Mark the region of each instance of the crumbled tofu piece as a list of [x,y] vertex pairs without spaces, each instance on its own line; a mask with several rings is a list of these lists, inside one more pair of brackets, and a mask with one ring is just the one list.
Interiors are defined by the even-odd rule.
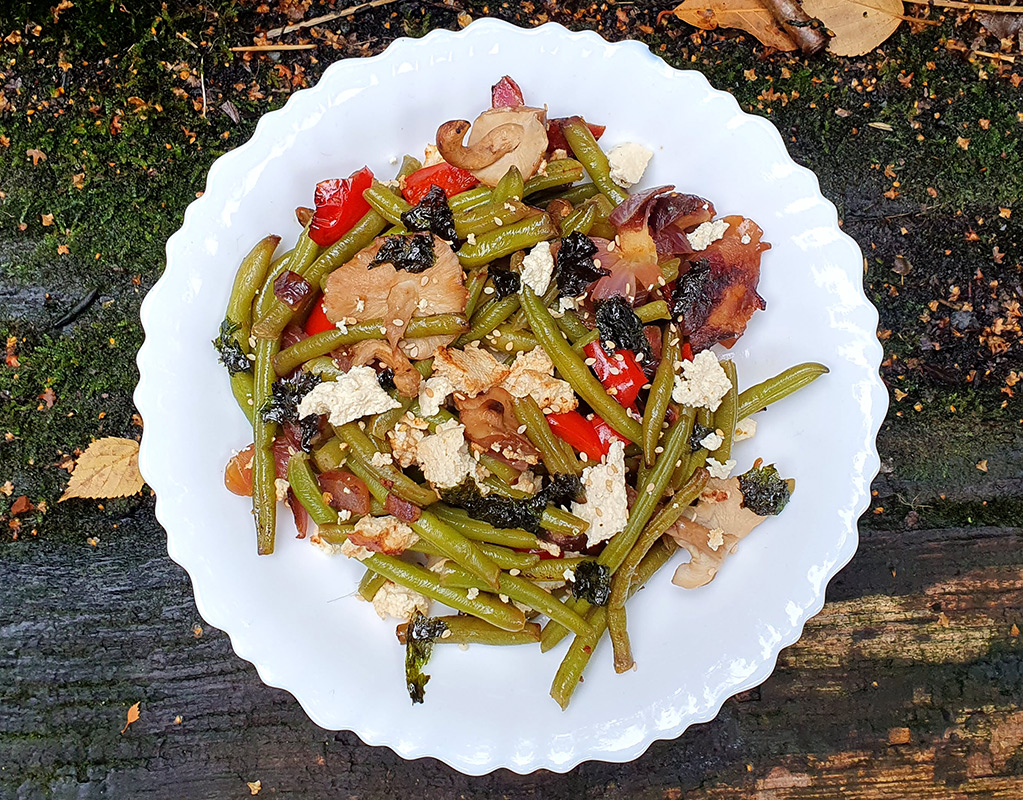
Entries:
[[343,554],[343,545],[334,544],[324,540],[319,535],[313,535],[310,539],[311,544],[328,556],[334,556]]
[[714,528],[709,531],[708,538],[708,545],[715,553],[724,543],[724,531],[720,528]]
[[700,440],[699,444],[704,448],[712,452],[717,450],[722,445],[724,438],[721,432],[717,431],[713,431]]
[[538,539],[536,545],[540,549],[555,557],[560,557],[562,553],[560,546],[542,539]]
[[757,422],[750,418],[746,418],[737,422],[732,440],[736,442],[753,438],[755,436],[757,428]]
[[559,297],[558,308],[560,313],[564,314],[565,311],[570,310],[576,311],[579,310],[581,303],[581,297],[563,297]]
[[472,342],[463,349],[451,348],[438,348],[434,355],[433,376],[447,379],[457,392],[463,393],[469,397],[474,397],[501,383],[509,375],[509,368],[498,362],[492,354],[479,346],[479,342]]
[[588,547],[607,540],[624,529],[628,519],[628,508],[625,477],[624,443],[616,440],[610,447],[609,453],[601,463],[583,470],[583,482],[586,499],[585,503],[572,502],[572,513],[588,522],[587,539]]
[[381,452],[374,452],[371,458],[371,464],[376,467],[385,467],[393,465],[393,458],[389,453]]
[[568,158],[568,154],[566,150],[562,148],[557,148],[551,155],[550,161],[561,160]]
[[335,324],[336,328],[340,331],[341,334],[348,334],[348,328],[345,323],[345,319],[340,319]]
[[566,582],[574,583],[576,579],[575,580],[574,570],[570,568],[566,568],[563,572],[562,575]]
[[696,251],[701,251],[715,241],[721,239],[728,228],[730,224],[722,220],[714,220],[716,221],[706,222],[701,224],[691,233],[687,235],[690,246]]
[[429,614],[429,600],[422,595],[410,589],[398,585],[391,581],[386,581],[378,590],[373,599],[373,605],[376,612],[381,619],[392,617],[404,621],[408,621],[417,609],[424,615]]
[[549,287],[554,267],[554,261],[549,242],[542,241],[535,245],[523,259],[520,276],[522,285],[528,285],[537,296],[543,295]]
[[608,154],[608,161],[610,169],[610,176],[613,182],[623,188],[629,188],[640,181],[653,155],[652,151],[642,145],[631,142],[616,145]]
[[716,411],[721,401],[731,388],[731,383],[714,353],[709,350],[704,350],[697,354],[692,361],[681,361],[682,375],[676,375],[672,396],[675,401],[691,407],[704,407],[712,411]]
[[537,347],[532,350],[519,353],[502,385],[514,397],[531,396],[545,413],[564,413],[575,409],[578,405],[578,398],[570,385],[565,381],[554,378],[554,365],[542,347]]
[[451,488],[459,485],[470,475],[475,476],[478,465],[469,450],[464,434],[464,426],[456,420],[450,420],[437,426],[434,433],[424,437],[417,445],[416,457],[424,476],[435,488]]
[[[373,555],[373,552],[366,547],[361,545],[356,545],[346,539],[338,548],[337,552],[342,555],[348,558],[353,558],[361,561]],[[338,546],[331,545],[333,548]]]
[[516,481],[512,484],[512,488],[518,489],[534,495],[541,487],[541,481],[539,477],[534,474],[531,470],[527,469],[521,473]]
[[474,233],[469,233],[466,239],[466,243],[471,246],[474,246],[476,243],[476,237]]
[[706,463],[706,467],[711,477],[723,480],[727,479],[735,467],[737,463],[735,459],[729,459],[722,463],[713,458],[707,458]]
[[428,417],[435,416],[443,405],[450,394],[454,392],[455,388],[447,378],[440,376],[432,376],[421,384],[418,400],[421,412]]
[[281,478],[275,478],[275,483],[274,481],[276,498],[277,502],[284,502],[287,498],[287,494],[290,487],[288,480]]
[[426,167],[432,166],[443,162],[444,160],[435,143],[429,143],[425,145],[424,153],[423,166]]
[[407,412],[386,435],[392,450],[392,456],[401,468],[405,469],[416,463],[416,448],[418,444],[426,435],[429,424],[425,421]]
[[323,381],[313,388],[300,402],[298,408],[299,418],[317,414],[328,414],[330,423],[336,427],[369,415],[380,413],[401,406],[380,387],[375,369],[367,366],[356,366],[334,381]]
[[476,599],[479,594],[479,589],[475,587],[470,587],[466,593],[468,599]]
[[[395,555],[402,553],[418,541],[418,536],[411,527],[396,517],[390,515],[377,517],[366,515],[359,519],[349,536],[349,540],[344,545],[360,546],[369,552],[377,552]],[[357,556],[361,560],[364,556]]]

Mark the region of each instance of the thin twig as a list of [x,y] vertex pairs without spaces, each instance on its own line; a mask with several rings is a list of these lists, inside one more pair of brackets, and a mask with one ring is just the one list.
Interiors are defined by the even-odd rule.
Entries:
[[193,42],[184,34],[180,32],[176,32],[176,36],[197,50],[199,49],[197,45]]
[[231,47],[230,50],[234,52],[265,52],[282,51],[305,50],[315,49],[318,45],[312,42],[308,44],[296,44],[292,45],[284,44],[259,45],[249,46],[241,46]]
[[278,28],[272,29],[265,34],[268,39],[276,38],[280,36],[294,31],[347,17],[366,9],[381,7],[398,1],[396,0],[368,0],[370,1],[340,11],[331,13]]
[[912,5],[985,12],[1002,13],[1023,13],[1023,5],[1019,6],[1011,6],[973,3],[969,2],[962,2],[959,0],[904,0]]
[[1012,64],[1014,64],[1016,60],[1016,56],[990,52],[975,50],[973,54],[982,56],[996,60],[1000,60]]
[[201,81],[202,103],[203,103],[202,110],[202,114],[203,119],[207,119],[207,96],[204,73],[204,64],[202,60],[200,62],[200,77]]

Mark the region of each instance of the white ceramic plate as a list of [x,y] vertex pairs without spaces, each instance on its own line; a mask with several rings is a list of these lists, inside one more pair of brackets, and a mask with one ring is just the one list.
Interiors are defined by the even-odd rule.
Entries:
[[[369,744],[386,745],[405,758],[433,756],[468,774],[482,774],[503,766],[522,773],[541,768],[564,772],[586,759],[627,762],[656,740],[678,736],[690,724],[713,718],[726,698],[765,680],[782,648],[796,641],[806,620],[822,608],[827,582],[856,551],[858,517],[868,504],[869,485],[878,467],[875,439],[888,399],[877,374],[882,351],[875,336],[877,314],[862,292],[860,250],[838,227],[835,208],[821,196],[815,175],[792,162],[774,126],[742,112],[731,95],[713,89],[699,72],[672,70],[637,42],[610,44],[592,33],[572,33],[553,23],[528,31],[485,19],[458,33],[435,32],[419,40],[401,39],[377,57],[331,65],[315,88],[295,93],[283,109],[263,117],[250,141],[214,163],[203,196],[188,208],[182,228],[167,243],[167,271],[146,298],[141,311],[147,337],[138,357],[141,379],[134,398],[146,422],[139,466],[157,495],[156,515],[167,530],[169,554],[190,573],[201,616],[230,635],[235,651],[256,666],[264,683],[291,691],[317,725],[352,730]],[[293,210],[310,203],[315,182],[368,165],[383,176],[405,152],[419,153],[445,119],[470,118],[489,104],[489,86],[506,73],[518,80],[530,104],[547,104],[553,116],[577,114],[609,125],[603,144],[638,141],[656,151],[644,185],[672,184],[711,199],[721,215],[740,213],[757,220],[774,248],[764,256],[761,292],[768,302],[734,352],[742,387],[798,362],[813,360],[829,364],[832,373],[759,418],[758,436],[737,446],[738,473],[761,455],[797,480],[798,490],[784,513],[756,529],[711,585],[691,593],[671,586],[668,568],[631,602],[629,618],[638,670],[615,676],[606,645],[598,651],[569,709],[563,713],[547,692],[566,644],[546,655],[532,648],[435,648],[426,704],[412,707],[403,685],[403,650],[395,643],[394,628],[352,595],[361,571],[358,563],[325,556],[291,535],[290,514],[282,513],[276,555],[257,557],[248,500],[228,494],[222,483],[224,463],[252,438],[211,348],[239,259],[260,237],[274,231],[290,246],[299,234]]]

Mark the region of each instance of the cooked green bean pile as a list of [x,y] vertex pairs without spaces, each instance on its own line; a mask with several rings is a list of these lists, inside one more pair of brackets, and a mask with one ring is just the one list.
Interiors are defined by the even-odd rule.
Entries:
[[[393,180],[378,179],[367,169],[316,186],[315,208],[296,211],[304,226],[293,249],[278,254],[279,236],[259,241],[238,268],[215,347],[230,375],[232,392],[252,426],[252,444],[228,462],[226,488],[251,498],[259,554],[275,550],[280,501],[290,509],[298,534],[326,552],[358,560],[365,570],[357,592],[383,618],[396,617],[412,702],[422,702],[428,676],[422,672],[434,644],[538,645],[543,652],[572,637],[550,691],[566,707],[604,633],[609,634],[617,672],[635,666],[626,623],[627,600],[683,547],[691,560],[677,566],[672,582],[690,590],[709,582],[745,534],[786,504],[795,486],[758,458],[746,472],[736,473],[741,441],[755,435],[753,416],[828,372],[820,363],[799,364],[760,384],[740,390],[734,362],[710,349],[731,346],[764,303],[756,291],[764,242],[756,223],[738,216],[717,219],[710,201],[666,187],[631,194],[652,154],[633,142],[604,151],[598,140],[605,130],[578,117],[547,119],[545,109],[526,106],[514,81],[502,77],[491,109],[470,123],[445,122],[422,162],[407,155]],[[431,617],[431,601],[449,609]]]

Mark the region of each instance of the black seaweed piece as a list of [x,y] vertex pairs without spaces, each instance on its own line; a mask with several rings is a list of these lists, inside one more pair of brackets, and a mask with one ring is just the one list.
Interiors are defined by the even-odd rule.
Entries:
[[312,453],[312,441],[319,432],[319,419],[318,415],[310,415],[299,419],[300,441],[300,447],[303,452]]
[[224,318],[220,328],[219,336],[211,341],[218,355],[218,359],[226,368],[231,376],[239,373],[252,371],[252,365],[234,334],[239,330],[239,326]]
[[712,298],[706,290],[711,271],[709,259],[702,259],[693,263],[687,272],[678,277],[671,299],[670,311],[672,318],[683,324],[683,329],[688,332],[695,331],[704,324],[711,308]]
[[424,234],[417,234],[412,236],[398,235],[386,237],[370,265],[371,270],[373,266],[383,263],[390,263],[397,270],[404,270],[413,274],[422,272],[434,265],[435,258],[431,236]]
[[594,256],[597,252],[597,247],[588,237],[578,232],[574,232],[562,240],[555,261],[555,278],[560,294],[565,297],[575,297],[583,293],[593,282],[611,272],[594,264]]
[[582,482],[578,475],[568,473],[562,473],[551,476],[549,483],[533,497],[537,500],[542,499],[541,513],[545,505],[565,506],[574,500],[578,499],[582,492]]
[[787,481],[781,478],[773,464],[761,467],[755,466],[745,473],[739,476],[738,479],[743,498],[742,506],[761,516],[778,515],[788,502],[791,495]]
[[503,299],[518,292],[520,288],[521,282],[519,274],[507,269],[491,268],[489,271],[489,276],[494,285],[497,299]]
[[396,386],[394,380],[394,371],[390,368],[386,368],[377,373],[377,382],[384,391],[392,391],[396,389]]
[[432,654],[433,642],[447,630],[447,624],[441,619],[424,616],[417,608],[406,628],[406,651],[405,668],[407,689],[413,704],[424,703],[425,687],[431,676],[422,673]]
[[696,452],[702,448],[701,441],[708,435],[714,432],[714,429],[704,426],[695,421],[689,442],[691,452]]
[[549,505],[563,505],[578,497],[582,488],[580,477],[570,474],[554,475],[548,485],[529,498],[513,499],[494,495],[482,496],[474,482],[469,478],[457,487],[441,491],[444,502],[463,508],[474,518],[501,528],[521,528],[538,535],[544,533],[540,523],[544,509]]
[[265,403],[260,412],[265,422],[273,422],[279,424],[298,421],[298,406],[304,396],[321,382],[319,377],[311,373],[298,370],[293,376],[279,379],[273,383],[271,388],[272,394],[270,399]]
[[449,205],[444,190],[437,185],[433,185],[424,197],[416,206],[400,215],[400,219],[407,229],[414,231],[428,231],[449,242],[454,242],[457,238],[453,215]]
[[572,592],[574,597],[585,600],[595,606],[605,606],[609,602],[611,591],[611,573],[608,567],[595,561],[590,560],[579,562],[574,571],[574,582],[572,582]]
[[620,294],[596,303],[595,317],[601,343],[607,348],[606,342],[612,342],[615,349],[625,349],[637,354],[643,353],[643,362],[650,362],[653,358],[652,350],[645,334],[643,323],[633,310],[629,300]]

